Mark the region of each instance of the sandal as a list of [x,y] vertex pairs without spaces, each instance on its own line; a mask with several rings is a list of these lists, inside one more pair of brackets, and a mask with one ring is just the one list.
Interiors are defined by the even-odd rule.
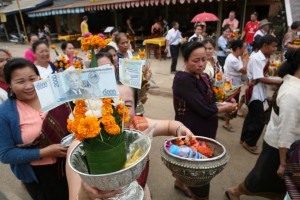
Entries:
[[227,127],[224,123],[223,128],[230,132],[235,132],[235,130],[231,125],[227,125]]
[[254,147],[249,146],[246,142],[243,142],[242,146],[248,151],[251,153],[256,155],[259,154],[258,147],[256,146],[252,146]]
[[231,200],[230,196],[228,191],[225,191],[225,195],[227,200]]
[[192,194],[188,187],[182,188],[178,186],[175,184],[174,183],[174,188],[180,191],[187,197],[191,198],[192,196]]
[[244,114],[240,112],[237,112],[237,116],[242,117],[244,117]]

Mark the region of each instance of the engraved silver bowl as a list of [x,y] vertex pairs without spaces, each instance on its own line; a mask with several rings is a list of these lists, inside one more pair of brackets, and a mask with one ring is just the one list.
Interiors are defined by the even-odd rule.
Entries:
[[125,129],[126,135],[125,139],[126,143],[127,153],[129,152],[129,148],[130,144],[134,143],[139,143],[140,150],[142,155],[136,163],[129,167],[112,173],[102,174],[94,175],[96,174],[89,174],[86,164],[84,160],[83,152],[83,145],[80,143],[72,150],[68,158],[68,162],[72,170],[79,174],[83,181],[89,185],[93,187],[98,188],[102,190],[113,190],[122,189],[123,193],[120,194],[115,197],[108,199],[131,199],[142,200],[144,195],[143,190],[137,183],[135,180],[137,179],[145,167],[147,162],[147,156],[150,150],[151,146],[151,141],[149,137],[140,132],[136,130],[129,129]]
[[[184,158],[170,153],[166,148],[167,141],[165,141],[163,146],[160,151],[162,160],[166,167],[171,171],[173,176],[178,179],[185,184],[192,187],[196,187],[205,185],[209,183],[212,179],[214,177],[222,171],[229,160],[229,156],[224,146],[220,143],[213,139],[205,137],[199,136],[195,136],[197,140],[206,142],[213,151],[214,153],[212,158],[202,159],[198,159]],[[168,140],[175,141],[177,138],[172,138]]]

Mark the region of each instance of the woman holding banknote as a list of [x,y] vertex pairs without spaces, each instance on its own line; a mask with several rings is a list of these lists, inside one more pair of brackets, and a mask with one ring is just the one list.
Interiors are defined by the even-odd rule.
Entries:
[[42,112],[40,103],[35,90],[33,83],[40,79],[39,72],[36,66],[28,60],[21,58],[17,58],[7,62],[4,68],[4,78],[9,87],[9,99],[0,105],[0,161],[6,164],[10,164],[13,173],[24,185],[33,200],[54,200],[52,199],[64,200],[68,200],[68,188],[65,173],[65,160],[67,148],[60,145],[60,139],[69,133],[66,128],[67,119],[70,113],[68,107],[64,104],[48,112]]

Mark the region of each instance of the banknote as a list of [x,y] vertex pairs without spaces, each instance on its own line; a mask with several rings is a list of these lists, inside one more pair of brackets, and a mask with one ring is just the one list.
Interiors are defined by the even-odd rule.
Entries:
[[141,88],[142,80],[142,75],[143,65],[145,64],[145,60],[136,60],[124,59],[120,59],[119,66],[119,74],[120,80],[124,85],[128,85],[128,86],[140,89]]
[[78,69],[66,71],[50,75],[48,78],[35,82],[35,88],[37,92],[43,111],[49,110],[63,103],[78,99],[97,98],[106,98],[115,97],[119,96],[119,94],[115,77],[114,68],[112,65],[105,65],[96,68],[84,69],[82,70]]
[[43,112],[46,112],[62,104],[57,102],[53,93],[52,87],[49,78],[48,78],[35,82],[34,83],[35,89],[37,93],[42,109]]

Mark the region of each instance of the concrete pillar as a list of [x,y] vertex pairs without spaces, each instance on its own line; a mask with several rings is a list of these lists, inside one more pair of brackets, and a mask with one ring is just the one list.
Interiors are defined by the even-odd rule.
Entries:
[[21,37],[20,26],[19,26],[17,14],[15,14],[14,17],[17,29],[19,37],[20,39]]

